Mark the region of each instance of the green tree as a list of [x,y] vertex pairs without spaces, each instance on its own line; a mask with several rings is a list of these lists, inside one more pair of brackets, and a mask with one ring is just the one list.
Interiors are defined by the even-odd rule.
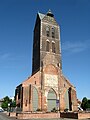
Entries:
[[12,100],[11,107],[16,107],[16,101],[14,100],[13,102]]
[[87,105],[89,109],[90,107],[90,100],[88,100],[88,104]]
[[88,101],[86,97],[85,96],[82,100],[81,106],[83,110],[86,110],[88,107]]
[[5,109],[8,108],[8,104],[12,102],[12,100],[7,96],[3,98],[5,99],[4,100],[1,106],[4,110]]
[[3,102],[1,106],[3,109],[8,108],[8,103],[7,102]]

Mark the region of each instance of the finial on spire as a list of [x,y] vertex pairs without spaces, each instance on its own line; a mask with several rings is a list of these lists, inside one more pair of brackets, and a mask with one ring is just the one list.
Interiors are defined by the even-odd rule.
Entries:
[[47,17],[48,16],[54,17],[54,16],[50,9],[49,9],[47,13]]

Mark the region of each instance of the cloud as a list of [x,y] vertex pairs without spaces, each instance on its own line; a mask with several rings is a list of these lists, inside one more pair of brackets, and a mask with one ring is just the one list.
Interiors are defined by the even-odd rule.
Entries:
[[70,53],[75,53],[82,52],[88,49],[89,48],[89,44],[90,44],[89,40],[85,41],[81,42],[83,41],[79,42],[81,41],[77,42],[79,41],[76,42],[72,42],[68,41],[64,43],[62,43],[62,50],[65,51],[69,52]]

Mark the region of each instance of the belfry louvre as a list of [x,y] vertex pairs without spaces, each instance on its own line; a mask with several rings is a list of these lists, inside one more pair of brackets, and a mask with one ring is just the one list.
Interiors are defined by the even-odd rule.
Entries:
[[15,97],[16,99],[16,103],[18,110],[25,111],[38,111],[36,110],[45,111],[51,111],[54,109],[58,110],[63,111],[66,109],[67,109],[70,111],[76,111],[77,109],[77,99],[75,87],[71,84],[69,80],[65,78],[62,72],[62,67],[61,52],[61,48],[60,43],[61,45],[60,34],[60,27],[56,21],[52,12],[49,10],[46,14],[38,13],[37,14],[36,22],[35,25],[34,30],[33,45],[33,49],[32,68],[32,75],[26,80],[16,87]]

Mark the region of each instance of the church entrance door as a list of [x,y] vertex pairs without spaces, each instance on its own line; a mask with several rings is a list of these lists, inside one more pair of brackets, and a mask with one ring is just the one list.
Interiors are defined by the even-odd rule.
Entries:
[[50,89],[49,93],[48,91],[47,102],[47,106],[48,106],[47,110],[50,111],[57,108],[56,103],[56,95],[53,89]]

